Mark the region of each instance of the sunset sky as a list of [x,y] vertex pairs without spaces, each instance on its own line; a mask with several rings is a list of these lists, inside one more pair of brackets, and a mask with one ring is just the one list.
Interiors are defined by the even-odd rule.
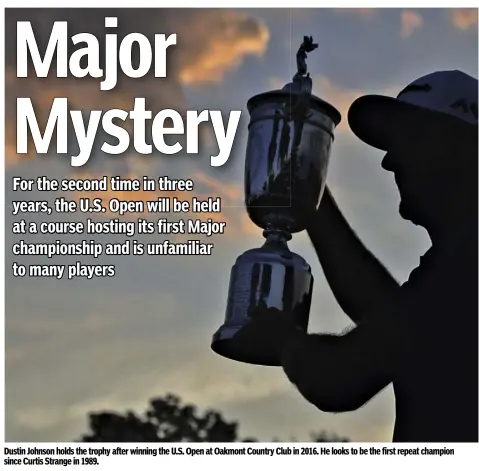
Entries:
[[[295,72],[295,53],[304,35],[312,35],[320,47],[309,56],[308,64],[314,83],[314,93],[339,108],[344,119],[336,131],[327,183],[345,215],[365,243],[403,283],[430,244],[425,232],[398,217],[398,195],[393,178],[379,167],[382,154],[357,140],[347,126],[347,109],[355,98],[366,93],[397,94],[408,82],[436,70],[458,69],[477,77],[477,10],[322,9],[306,10],[157,10],[151,10],[6,11],[6,300],[6,441],[72,441],[87,430],[87,412],[107,409],[122,412],[128,409],[143,412],[150,398],[172,392],[201,407],[213,407],[240,423],[239,434],[266,440],[274,438],[308,440],[310,431],[328,430],[356,441],[391,441],[394,418],[394,398],[390,387],[357,412],[335,415],[322,413],[304,400],[279,369],[239,364],[216,356],[210,349],[211,336],[223,321],[230,270],[239,254],[262,243],[261,230],[250,223],[242,206],[244,154],[248,120],[246,102],[250,96],[285,85]],[[87,280],[63,280],[14,278],[11,273],[12,263],[46,263],[42,260],[13,257],[10,246],[20,237],[11,235],[11,223],[19,218],[11,215],[11,200],[53,200],[61,194],[12,192],[11,183],[14,176],[33,178],[42,175],[57,178],[110,175],[191,178],[196,182],[194,196],[221,196],[224,210],[214,218],[227,222],[227,234],[209,239],[216,245],[210,257],[146,257],[120,256],[99,261],[116,264],[116,277]],[[55,97],[68,97],[71,108],[84,110],[117,108],[131,109],[134,97],[144,97],[154,113],[166,108],[178,109],[243,110],[233,152],[225,167],[210,168],[209,157],[216,152],[210,128],[203,129],[199,155],[139,156],[130,151],[123,156],[105,156],[100,150],[101,138],[87,166],[72,170],[68,156],[19,156],[15,152],[16,97],[32,97],[44,121]],[[178,45],[173,51],[167,79],[122,80],[118,89],[101,93],[97,80],[15,78],[15,21],[32,20],[35,34],[47,40],[54,20],[68,19],[72,31],[104,34],[104,16],[118,16],[121,32],[178,33]],[[329,289],[305,233],[295,235],[289,247],[310,261],[315,278],[310,331],[338,332],[350,324]],[[126,199],[155,199],[157,195],[133,193],[115,196]],[[124,236],[105,238],[94,236],[95,240],[124,241]],[[45,215],[29,215],[26,220],[43,220]],[[50,220],[66,220],[66,215],[51,215]],[[76,257],[57,262],[75,263]],[[160,235],[147,240],[162,240]],[[62,195],[78,199],[79,195]]]

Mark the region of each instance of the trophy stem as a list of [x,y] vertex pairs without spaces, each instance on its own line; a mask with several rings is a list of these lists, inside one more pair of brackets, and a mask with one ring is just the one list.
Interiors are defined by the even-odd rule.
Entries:
[[268,228],[263,231],[263,237],[266,239],[280,239],[286,241],[292,240],[292,236],[290,232],[286,230],[273,228]]
[[285,250],[289,252],[287,242],[292,239],[291,233],[286,230],[282,229],[272,228],[268,228],[263,231],[263,236],[266,240],[264,246],[265,248],[276,249],[274,248]]

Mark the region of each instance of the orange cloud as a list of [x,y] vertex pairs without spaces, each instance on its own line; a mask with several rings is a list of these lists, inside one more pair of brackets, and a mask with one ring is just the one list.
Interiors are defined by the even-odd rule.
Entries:
[[[187,29],[181,37],[185,37],[193,43],[201,42],[205,43],[197,54],[188,54],[180,59],[180,72],[179,76],[182,83],[191,84],[215,83],[221,81],[226,72],[240,65],[246,55],[252,55],[260,56],[265,53],[269,38],[269,31],[265,24],[250,16],[233,10],[223,10],[214,15],[208,14],[200,14],[196,21]],[[193,44],[184,43],[187,50],[194,50]]]
[[423,25],[423,19],[421,15],[415,12],[408,10],[403,10],[401,13],[401,17],[400,19],[401,23],[401,27],[400,34],[402,38],[410,37],[413,33]]
[[[239,11],[191,9],[161,10],[139,9],[135,10],[109,9],[94,15],[88,9],[37,9],[8,10],[6,20],[6,162],[11,165],[26,156],[16,154],[16,97],[31,97],[40,125],[45,125],[54,97],[68,97],[71,108],[85,110],[118,108],[128,110],[132,108],[135,97],[145,98],[147,106],[153,113],[168,108],[184,113],[187,107],[183,87],[187,85],[202,85],[221,81],[227,72],[239,66],[246,56],[264,54],[269,40],[269,30],[260,20]],[[33,77],[18,79],[14,70],[16,59],[13,46],[16,40],[15,24],[18,20],[31,21],[39,45],[46,45],[54,21],[68,20],[70,35],[82,32],[94,33],[100,39],[104,37],[104,16],[116,16],[124,34],[133,31],[140,32],[150,38],[159,33],[177,33],[177,46],[171,49],[168,65],[168,77],[159,79],[149,76],[138,79],[119,77],[117,88],[111,91],[100,91],[99,80],[88,78],[78,79],[49,77],[45,79],[37,79]]]
[[356,99],[364,94],[362,90],[346,89],[342,88],[335,84],[326,76],[313,77],[313,92],[336,107],[341,114],[342,120],[336,132],[350,131],[347,121],[347,114],[350,106]]
[[466,30],[477,25],[478,21],[478,9],[456,8],[451,10],[450,15],[453,26],[457,29]]

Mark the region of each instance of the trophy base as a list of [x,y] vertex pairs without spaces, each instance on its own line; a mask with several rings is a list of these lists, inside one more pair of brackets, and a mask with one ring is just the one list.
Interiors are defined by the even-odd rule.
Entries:
[[235,340],[234,336],[237,334],[242,327],[240,326],[229,326],[223,325],[213,336],[211,348],[217,354],[231,360],[261,366],[281,366],[281,362],[279,358],[270,354],[259,347],[254,347],[250,344],[246,344],[241,341]]
[[294,325],[307,333],[314,278],[310,267],[302,257],[290,251],[285,241],[279,243],[273,234],[267,240],[263,247],[250,250],[239,256],[231,272],[225,322],[213,336],[211,347],[214,352],[226,358],[244,363],[267,366],[281,366],[277,353],[269,351],[267,339],[257,338],[247,339],[243,336],[236,335],[242,328],[261,315],[262,311],[273,308],[282,314],[288,316]]

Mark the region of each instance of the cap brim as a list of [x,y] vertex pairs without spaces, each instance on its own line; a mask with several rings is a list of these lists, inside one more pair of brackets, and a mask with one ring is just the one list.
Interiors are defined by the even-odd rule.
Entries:
[[423,108],[400,101],[395,98],[378,95],[366,95],[355,100],[348,111],[348,122],[351,129],[358,138],[367,144],[378,149],[386,151],[389,149],[391,143],[398,134],[404,135],[406,129],[416,127],[419,121],[424,119],[425,115],[431,115],[430,111]]

